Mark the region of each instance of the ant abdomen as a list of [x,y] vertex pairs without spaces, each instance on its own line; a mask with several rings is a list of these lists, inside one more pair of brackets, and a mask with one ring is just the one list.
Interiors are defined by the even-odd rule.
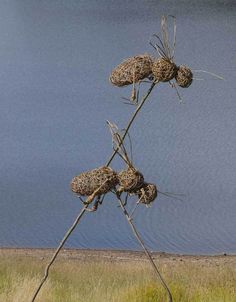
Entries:
[[70,186],[72,191],[77,194],[83,196],[89,196],[95,193],[95,197],[106,193],[112,189],[115,188],[118,183],[118,180],[117,173],[114,171],[109,167],[104,166],[99,168],[98,168],[82,173],[79,175],[74,177],[71,182]]
[[109,78],[110,82],[114,85],[120,87],[136,83],[146,78],[152,74],[152,65],[153,61],[150,55],[146,54],[142,54],[144,55],[138,55],[128,58],[125,60],[120,64],[113,69]]

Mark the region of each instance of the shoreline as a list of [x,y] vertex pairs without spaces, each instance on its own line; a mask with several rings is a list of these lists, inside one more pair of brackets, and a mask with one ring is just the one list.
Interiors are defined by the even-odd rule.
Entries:
[[[60,251],[57,259],[66,260],[91,261],[106,261],[110,262],[129,261],[147,261],[146,257],[144,252],[140,251],[128,250],[84,249],[69,248],[65,248]],[[164,263],[170,263],[182,261],[192,263],[201,263],[205,265],[214,265],[227,264],[232,265],[236,267],[236,255],[228,255],[224,254],[214,255],[191,255],[173,254],[162,252],[151,252],[153,258]],[[0,256],[30,257],[42,260],[50,259],[54,252],[56,248],[32,248],[0,247]]]
[[[139,301],[166,301],[166,293],[155,276],[151,266],[143,252],[139,251],[104,250],[82,249],[63,249],[54,263],[47,281],[38,300],[42,302],[61,301],[75,302],[79,301],[88,302],[95,301],[99,302],[110,301],[118,302]],[[236,256],[205,256],[177,255],[156,252],[152,254],[157,267],[172,291],[174,301],[178,302],[197,301],[220,301],[235,302],[236,291],[235,287],[236,273]],[[35,289],[39,286],[46,268],[53,256],[55,249],[49,248],[45,249],[27,248],[6,248],[0,248],[1,286],[0,300],[8,302],[15,301],[28,301],[33,296]]]

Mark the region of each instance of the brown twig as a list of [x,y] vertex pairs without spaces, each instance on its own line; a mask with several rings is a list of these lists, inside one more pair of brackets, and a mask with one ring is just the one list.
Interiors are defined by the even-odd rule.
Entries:
[[150,87],[146,94],[143,98],[139,105],[137,107],[133,115],[128,123],[127,128],[126,126],[125,131],[121,138],[121,142],[119,144],[112,154],[108,161],[107,160],[106,166],[109,166],[115,156],[119,150],[119,148],[123,142],[134,120],[140,110],[146,101],[148,97],[157,83],[155,82],[153,82]]
[[172,295],[169,288],[168,287],[162,276],[153,260],[151,255],[141,238],[141,237],[135,227],[133,222],[123,203],[123,202],[120,197],[120,193],[116,194],[118,200],[121,208],[127,220],[130,225],[133,232],[136,238],[140,244],[144,251],[153,268],[155,272],[155,273],[160,280],[163,286],[167,292],[168,296],[168,302],[173,302]]
[[44,276],[35,292],[31,302],[34,302],[40,290],[47,278],[49,273],[49,270],[51,266],[55,260],[58,254],[64,245],[66,241],[69,237],[79,222],[84,213],[85,213],[88,206],[88,204],[84,206],[76,218],[74,222],[70,228],[68,230],[63,238],[54,254],[51,259],[47,266],[46,265]]

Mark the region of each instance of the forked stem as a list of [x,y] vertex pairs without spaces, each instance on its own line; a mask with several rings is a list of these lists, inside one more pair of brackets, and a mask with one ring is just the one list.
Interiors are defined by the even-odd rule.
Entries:
[[[33,297],[30,302],[34,302],[37,296],[43,285],[47,279],[49,272],[49,270],[51,266],[56,259],[57,256],[67,240],[79,222],[85,212],[87,212],[86,210],[88,206],[89,205],[85,205],[82,209],[81,211],[76,218],[72,225],[68,230],[59,245],[52,257],[48,265],[46,266],[44,276],[35,292]],[[137,107],[134,113],[128,123],[127,127],[126,127],[123,135],[122,135],[120,144],[117,147],[112,154],[107,163],[106,166],[109,166],[115,156],[119,150],[119,148],[123,142],[128,133],[129,130],[135,118],[147,99],[150,94],[157,83],[153,82],[146,94],[143,96],[142,100],[138,106]],[[171,299],[170,302],[172,301]]]
[[167,291],[168,297],[168,302],[173,302],[172,294],[171,294],[170,290],[167,285],[157,267],[153,260],[151,255],[147,248],[146,247],[140,236],[133,223],[131,218],[124,205],[121,199],[119,194],[116,194],[121,208],[127,220],[130,225],[133,232],[136,238],[143,249],[150,263],[154,270],[156,275],[160,280],[162,285],[165,289]]
[[107,160],[106,166],[109,166],[115,156],[119,150],[119,148],[123,142],[128,133],[129,130],[135,118],[142,107],[146,101],[148,97],[157,83],[155,82],[153,82],[146,94],[142,99],[142,100],[138,106],[137,107],[133,115],[129,121],[127,127],[125,129],[124,133],[121,138],[121,140],[119,144],[112,154],[108,161]]

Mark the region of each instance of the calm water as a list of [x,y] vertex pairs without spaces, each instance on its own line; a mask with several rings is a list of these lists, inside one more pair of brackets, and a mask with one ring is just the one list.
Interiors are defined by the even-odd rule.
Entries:
[[[234,1],[196,1],[174,1],[134,1],[42,1],[12,1],[0,2],[0,91],[0,129],[1,148],[0,175],[1,198],[0,203],[0,246],[37,247],[55,247],[80,210],[82,204],[70,193],[69,184],[72,177],[81,172],[105,164],[111,152],[111,138],[105,123],[107,119],[115,122],[122,128],[132,113],[133,107],[122,104],[120,96],[129,96],[130,89],[113,88],[107,80],[112,68],[124,58],[144,52],[154,53],[148,43],[150,35],[159,31],[161,14],[171,14],[177,16],[177,37],[176,64],[185,64],[194,69],[204,69],[223,75],[226,81],[195,81],[189,89],[180,89],[185,103],[179,104],[175,91],[165,83],[157,87],[131,130],[135,164],[144,173],[147,180],[156,183],[160,190],[186,194],[185,200],[179,201],[160,196],[150,210],[140,206],[135,217],[135,221],[148,246],[153,250],[183,253],[236,253],[236,134],[235,70],[236,62],[236,5]],[[107,195],[106,200],[98,212],[86,215],[69,240],[68,247],[95,248],[139,249],[126,221],[112,196]],[[120,170],[123,165],[118,158],[112,166]]]

